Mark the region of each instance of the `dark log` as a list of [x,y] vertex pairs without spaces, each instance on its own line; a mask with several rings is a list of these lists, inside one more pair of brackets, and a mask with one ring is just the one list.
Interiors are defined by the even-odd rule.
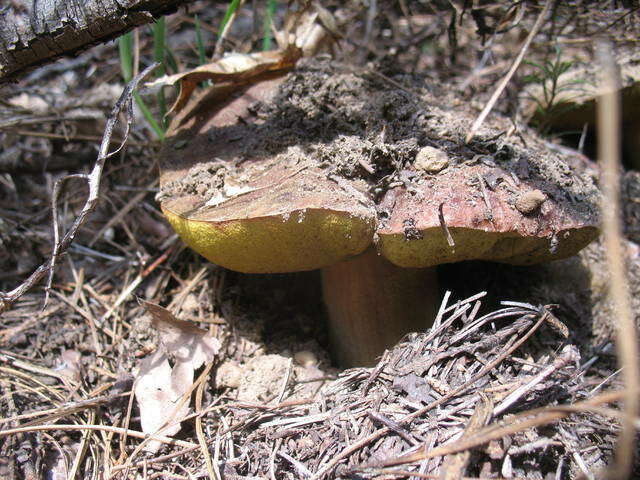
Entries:
[[186,0],[4,0],[7,4],[0,7],[0,83],[17,79],[21,75],[30,69],[64,55],[74,55],[94,45],[114,39],[135,27],[151,22],[163,15],[174,12],[180,6],[189,2]]

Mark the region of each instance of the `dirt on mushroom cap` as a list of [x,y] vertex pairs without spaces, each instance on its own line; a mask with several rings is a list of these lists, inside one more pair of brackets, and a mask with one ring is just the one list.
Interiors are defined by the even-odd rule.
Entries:
[[[373,223],[377,223],[380,238],[392,233],[405,251],[419,246],[420,238],[432,238],[435,246],[445,240],[440,224],[426,218],[438,219],[439,201],[421,201],[433,194],[444,203],[445,218],[452,228],[500,232],[479,242],[463,236],[463,230],[454,230],[459,252],[443,261],[476,258],[530,263],[539,258],[560,258],[573,254],[597,235],[598,193],[592,173],[578,175],[568,166],[566,157],[552,150],[526,127],[513,134],[511,121],[496,114],[485,124],[474,141],[466,145],[463,140],[476,112],[438,85],[416,76],[398,75],[390,82],[368,71],[358,72],[330,62],[305,61],[266,95],[254,95],[252,104],[245,93],[225,102],[225,110],[235,102],[243,105],[234,115],[242,120],[219,126],[204,116],[199,120],[189,119],[171,132],[163,156],[171,155],[171,161],[162,160],[163,175],[161,196],[163,208],[183,223],[176,228],[184,238],[196,236],[197,222],[208,222],[219,230],[223,225],[274,222],[245,247],[250,247],[268,239],[273,225],[302,211],[313,211],[318,205],[303,205],[320,184],[329,192],[326,210],[343,212],[361,224],[357,227],[358,245],[342,255],[352,255],[364,249],[374,238]],[[412,167],[417,153],[424,146],[436,147],[449,156],[448,166],[435,175]],[[539,188],[546,197],[538,212],[524,215],[514,206],[518,195]],[[307,228],[304,221],[289,224],[314,250],[320,247],[312,238],[319,234],[316,227]],[[482,243],[501,243],[498,254],[471,256]],[[514,247],[511,239],[522,233],[535,237],[524,250]],[[303,203],[277,202],[276,197],[282,187]],[[451,181],[464,188],[454,196],[442,192]],[[456,224],[449,211],[472,222]],[[189,153],[175,151],[186,140]],[[419,234],[406,236],[407,224]],[[215,262],[233,269],[230,264],[211,258]],[[403,203],[412,206],[393,211]],[[463,243],[469,252],[461,255]],[[386,254],[384,239],[380,248]],[[286,271],[287,265],[274,271]],[[240,271],[258,271],[244,267]]]
[[326,179],[320,172],[303,167],[284,179],[276,175],[273,185],[251,190],[215,205],[207,205],[192,195],[166,201],[163,205],[163,211],[174,228],[188,245],[211,261],[237,271],[248,273],[269,273],[310,270],[326,266],[362,252],[370,245],[375,228],[375,216],[373,210],[365,206],[359,192],[345,192],[336,184]]
[[[380,251],[393,263],[406,267],[425,267],[465,260],[478,260],[497,261],[515,264],[532,264],[571,256],[595,239],[598,233],[596,218],[589,204],[570,204],[566,198],[567,192],[552,183],[529,179],[525,182],[514,177],[504,168],[479,162],[457,169],[451,169],[417,187],[411,194],[402,186],[388,192],[383,203],[391,213],[384,225],[378,230]],[[527,212],[523,211],[518,201],[531,192],[542,193],[532,186],[543,185],[547,193],[545,197],[536,197],[541,201]]]

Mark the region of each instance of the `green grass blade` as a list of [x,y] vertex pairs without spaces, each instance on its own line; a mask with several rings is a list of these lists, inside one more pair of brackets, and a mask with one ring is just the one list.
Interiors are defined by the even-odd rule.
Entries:
[[[154,41],[153,45],[154,49],[154,60],[160,63],[160,65],[156,70],[156,77],[160,77],[164,75],[166,71],[165,66],[165,56],[166,32],[165,17],[161,17],[153,26],[153,35]],[[161,122],[161,126],[163,130],[167,128],[166,119],[167,106],[164,92],[161,88],[158,92],[157,97]]]
[[146,120],[154,131],[159,140],[163,141],[165,137],[165,133],[163,128],[158,124],[153,115],[141,98],[138,93],[134,93],[134,98],[137,104]]
[[202,33],[199,19],[197,15],[194,16],[195,24],[195,30],[196,44],[198,53],[199,61],[199,65],[203,65],[203,64],[207,63],[206,59],[204,43],[203,42]]
[[268,0],[263,25],[263,35],[262,50],[267,51],[271,49],[272,37],[272,33],[271,29],[273,18],[275,14],[277,4],[276,0]]
[[131,31],[119,37],[118,41],[121,69],[124,80],[127,84],[132,78],[132,70],[133,58],[132,49],[133,41]]
[[240,4],[240,0],[232,0],[228,7],[218,32],[218,37],[220,37],[231,17],[235,12]]
[[[123,78],[126,84],[132,80],[133,65],[133,39],[130,32],[118,38],[118,44],[121,68]],[[161,141],[164,140],[164,131],[156,121],[151,112],[144,103],[138,93],[134,93],[134,98],[143,115],[157,136]]]
[[162,63],[156,70],[156,75],[160,76],[165,73],[164,66],[164,53],[166,41],[166,32],[165,17],[161,17],[153,26],[154,50],[154,57],[155,61]]
[[171,49],[167,47],[165,50],[166,58],[165,56],[167,70],[168,69],[173,73],[178,73],[179,71],[178,63],[176,59],[175,55]]

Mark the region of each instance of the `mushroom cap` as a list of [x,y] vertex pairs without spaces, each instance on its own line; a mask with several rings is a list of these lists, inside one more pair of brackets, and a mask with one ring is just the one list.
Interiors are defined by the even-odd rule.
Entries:
[[[160,154],[161,209],[175,230],[186,244],[209,260],[226,268],[246,273],[277,273],[317,269],[361,253],[371,244],[375,228],[375,212],[362,193],[352,188],[348,189],[331,180],[311,162],[305,162],[303,152],[296,152],[299,159],[292,163],[275,157],[240,158],[246,141],[251,135],[250,125],[255,119],[249,110],[256,101],[269,101],[283,80],[281,76],[239,88],[222,87],[196,99],[172,122],[167,139]],[[227,172],[220,184],[215,183],[217,171]]]
[[518,264],[530,264],[572,256],[598,235],[598,194],[592,176],[567,165],[567,157],[550,151],[545,143],[525,128],[516,135],[505,135],[512,123],[498,115],[486,121],[473,142],[465,144],[463,139],[473,119],[473,111],[451,98],[435,96],[425,90],[412,96],[391,86],[342,70],[333,63],[309,63],[288,76],[271,74],[242,85],[221,85],[196,97],[172,122],[160,156],[161,209],[185,242],[202,255],[221,266],[246,273],[288,272],[321,268],[362,253],[373,241],[388,260],[401,267],[425,267],[464,260],[484,260]]
[[[515,182],[506,168],[478,163],[474,165],[461,165],[447,170],[413,188],[411,194],[402,186],[388,192],[383,202],[391,211],[390,217],[378,230],[380,250],[384,256],[397,265],[405,267],[423,267],[466,260],[483,260],[525,265],[569,257],[577,252],[598,236],[597,217],[592,208],[581,208],[580,202],[571,202],[557,184],[542,181],[543,194],[534,182]],[[454,245],[449,245],[445,225]]]
[[305,169],[284,180],[276,180],[273,187],[259,188],[215,206],[209,206],[192,196],[181,197],[162,203],[162,210],[178,234],[189,246],[209,260],[226,268],[245,273],[272,273],[310,270],[326,266],[362,252],[370,245],[375,227],[374,211],[365,207],[318,172]]

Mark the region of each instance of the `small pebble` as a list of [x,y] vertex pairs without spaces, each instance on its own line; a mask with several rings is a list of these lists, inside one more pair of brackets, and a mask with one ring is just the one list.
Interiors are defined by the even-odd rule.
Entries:
[[515,205],[518,211],[525,215],[530,214],[537,210],[542,204],[546,199],[545,193],[538,189],[534,189],[536,190],[531,190],[524,193],[518,198]]
[[417,154],[414,163],[414,168],[430,173],[436,173],[446,168],[449,164],[448,155],[443,151],[430,146],[424,146]]
[[315,354],[311,351],[303,350],[295,353],[294,357],[294,361],[298,364],[305,368],[317,365],[318,360]]

